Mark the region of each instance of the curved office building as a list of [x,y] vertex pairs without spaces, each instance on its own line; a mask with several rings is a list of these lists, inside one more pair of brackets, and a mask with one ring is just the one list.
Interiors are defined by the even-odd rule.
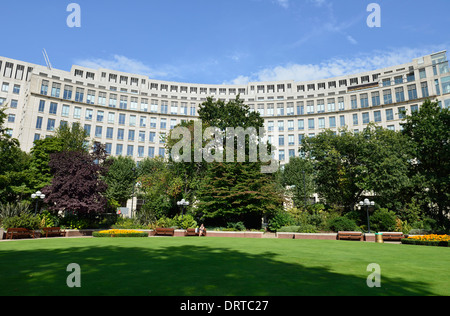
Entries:
[[73,65],[70,72],[0,57],[0,104],[7,104],[7,126],[11,135],[19,140],[23,150],[30,151],[35,140],[51,136],[56,128],[61,124],[77,122],[84,126],[92,139],[105,144],[108,152],[112,155],[132,156],[137,161],[147,157],[164,156],[165,152],[160,136],[168,134],[170,129],[182,121],[196,119],[199,105],[209,97],[225,100],[235,99],[238,94],[252,110],[257,111],[264,117],[269,139],[277,148],[276,156],[282,164],[288,162],[290,157],[298,155],[298,146],[303,137],[313,136],[328,128],[337,130],[344,125],[355,132],[363,130],[370,121],[387,128],[399,131],[403,110],[409,112],[417,110],[426,98],[437,99],[447,108],[450,104],[450,75],[446,52],[440,52],[412,60],[406,64],[353,75],[303,82],[286,81],[249,83],[245,85],[225,85],[191,84],[153,80],[145,76],[102,69],[91,69]]

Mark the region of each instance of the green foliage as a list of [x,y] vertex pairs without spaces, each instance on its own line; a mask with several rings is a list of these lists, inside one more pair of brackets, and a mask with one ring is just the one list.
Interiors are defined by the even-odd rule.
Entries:
[[24,228],[32,230],[37,230],[40,226],[41,221],[39,217],[32,214],[28,212],[24,212],[19,215],[11,217],[9,217],[4,219],[2,224],[5,229],[12,228]]
[[246,228],[243,222],[242,221],[240,222],[231,222],[227,223],[227,229],[225,230],[232,231],[246,231]]
[[406,239],[402,239],[401,243],[403,244],[412,245],[433,246],[442,247],[450,247],[450,241],[428,241],[409,239],[405,238]]
[[279,171],[280,175],[280,182],[283,187],[290,187],[287,193],[291,195],[295,206],[302,206],[306,208],[309,203],[309,198],[315,193],[314,180],[314,167],[310,160],[300,157],[292,157],[287,165],[285,165],[284,170]]
[[370,221],[371,229],[375,231],[382,232],[380,231],[391,232],[396,231],[396,220],[397,218],[395,212],[391,211],[387,209],[382,208],[377,210],[376,210],[372,216],[370,216]]
[[120,217],[119,216],[116,222],[116,223],[111,226],[114,229],[144,229],[149,227],[146,225],[141,225],[138,220],[130,218]]
[[58,216],[53,214],[46,210],[42,212],[38,216],[40,220],[40,228],[49,227],[59,227],[60,220]]
[[195,228],[197,227],[197,223],[194,218],[191,214],[187,214],[183,215],[179,215],[174,218],[174,219],[176,222],[176,226],[181,229]]
[[21,215],[21,214],[29,212],[30,207],[30,203],[26,201],[22,201],[24,202],[12,203],[7,203],[1,204],[0,202],[0,224],[4,219]]
[[112,157],[108,158],[108,164],[109,166],[108,171],[104,178],[104,180],[108,186],[105,196],[111,201],[116,201],[123,207],[132,196],[135,188],[137,178],[136,163],[131,157]]
[[287,212],[283,211],[279,211],[269,220],[268,225],[269,230],[274,232],[278,231],[281,227],[285,226],[294,225],[297,223],[292,215]]
[[308,224],[302,224],[304,225],[296,226],[284,226],[277,230],[277,232],[283,232],[302,233],[318,233],[318,230],[316,226]]
[[114,233],[114,234],[98,232],[93,232],[93,237],[104,238],[116,237],[119,238],[125,238],[148,237],[148,232],[144,232],[126,233]]

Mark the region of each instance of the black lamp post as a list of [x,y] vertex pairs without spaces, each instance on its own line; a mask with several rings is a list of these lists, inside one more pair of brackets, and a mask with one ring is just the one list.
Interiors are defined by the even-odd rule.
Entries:
[[189,206],[189,202],[187,201],[184,200],[186,199],[182,199],[182,200],[177,202],[177,205],[182,206],[182,214],[181,214],[183,218],[184,208],[187,206]]
[[45,198],[45,194],[41,194],[43,193],[41,191],[37,191],[37,192],[31,195],[31,198],[35,200],[36,200],[35,212],[35,216],[37,213],[39,200],[41,199],[44,200]]
[[364,201],[360,201],[359,204],[361,207],[366,206],[367,217],[368,227],[368,232],[371,233],[370,228],[370,223],[369,210],[369,206],[374,206],[375,204],[375,202],[370,200],[366,198]]

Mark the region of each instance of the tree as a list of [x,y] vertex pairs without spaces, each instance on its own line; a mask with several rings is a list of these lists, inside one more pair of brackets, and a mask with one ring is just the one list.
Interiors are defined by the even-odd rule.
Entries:
[[412,185],[408,176],[408,169],[412,157],[405,138],[400,133],[377,127],[370,124],[362,133],[355,134],[345,129],[336,134],[332,130],[327,130],[313,138],[305,139],[302,148],[312,162],[316,171],[316,183],[319,196],[328,204],[350,212],[365,194],[374,195],[378,204],[394,206],[394,203],[403,204],[402,198],[407,198],[401,193]]
[[440,221],[443,225],[450,211],[450,110],[447,108],[441,108],[438,102],[433,102],[427,99],[418,111],[406,116],[402,133],[409,138],[409,145],[413,149],[415,160],[411,167],[411,177],[418,179],[417,183],[420,184],[420,195],[429,201],[429,212]]
[[83,127],[78,123],[74,123],[70,126],[65,124],[60,125],[55,131],[55,135],[54,137],[60,140],[62,148],[61,151],[83,151],[87,152],[90,148],[89,140],[89,136]]
[[314,178],[314,167],[310,160],[300,157],[292,157],[287,165],[285,165],[284,170],[280,170],[280,182],[283,187],[290,187],[288,190],[291,194],[295,206],[303,206],[305,209],[308,205],[308,199],[315,193]]
[[105,196],[107,185],[102,179],[107,170],[106,162],[106,153],[102,145],[97,144],[91,154],[85,151],[66,151],[52,154],[49,165],[53,176],[52,183],[41,191],[46,195],[45,201],[48,205],[50,210],[55,212],[62,211],[71,211],[79,215],[96,214],[105,212],[107,207],[107,200]]
[[132,197],[134,191],[134,187],[137,178],[136,174],[136,164],[134,160],[130,157],[112,157],[108,158],[109,168],[104,180],[108,187],[105,195],[110,201],[114,201],[118,202],[121,206],[125,206],[127,201]]
[[[249,160],[250,149],[259,139],[246,135],[244,144],[239,145],[235,137],[229,139],[225,137],[227,128],[253,129],[258,132],[264,125],[264,121],[257,112],[251,112],[248,106],[238,97],[227,103],[220,101],[215,102],[210,98],[200,106],[199,116],[204,124],[216,128],[222,132],[223,137],[220,141],[224,146],[222,154],[226,157],[231,156],[235,158],[233,162],[225,162],[215,161],[207,164],[207,169],[203,180],[203,184],[198,192],[198,210],[205,218],[223,223],[243,221],[247,227],[260,227],[262,217],[269,217],[282,207],[283,197],[276,185],[273,174],[266,174],[261,172],[262,161],[253,162]],[[244,146],[245,162],[237,162],[238,149],[243,149],[239,146]],[[214,155],[221,155],[220,150],[216,148]],[[234,145],[227,143],[228,141],[232,141]]]

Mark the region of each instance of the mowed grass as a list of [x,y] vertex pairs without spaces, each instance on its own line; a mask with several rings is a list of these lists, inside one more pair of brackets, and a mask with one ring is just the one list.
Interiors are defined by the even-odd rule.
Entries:
[[[184,238],[159,237],[155,238],[89,238],[43,239],[0,242],[0,295],[27,295],[116,296],[298,296],[348,295],[357,296],[376,295],[389,296],[398,295],[407,296],[450,295],[450,248],[445,248],[392,244],[381,244],[345,241],[217,238]],[[67,265],[77,263],[81,269],[81,288],[69,288],[65,281],[72,271],[67,272]],[[368,288],[366,281],[371,272],[366,269],[371,262],[381,266],[381,288]]]

